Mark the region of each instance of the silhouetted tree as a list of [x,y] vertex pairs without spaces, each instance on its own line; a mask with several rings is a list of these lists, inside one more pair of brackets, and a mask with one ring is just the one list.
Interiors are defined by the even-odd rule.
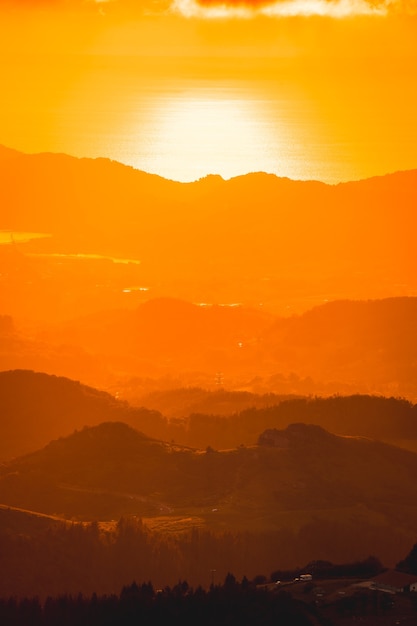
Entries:
[[408,555],[401,561],[397,565],[397,569],[398,569],[404,572],[417,575],[417,542],[412,548]]

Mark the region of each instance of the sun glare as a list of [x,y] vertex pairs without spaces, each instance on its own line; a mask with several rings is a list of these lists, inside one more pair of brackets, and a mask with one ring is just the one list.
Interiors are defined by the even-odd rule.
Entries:
[[[254,162],[259,162],[259,169],[271,172],[276,170],[277,164],[271,153],[272,138],[268,132],[268,121],[260,121],[260,113],[257,101],[234,96],[216,95],[202,90],[164,98],[157,103],[148,124],[148,143],[152,149],[136,164],[138,168],[153,172],[163,172],[166,177],[183,181],[192,181],[207,175],[219,173],[226,179],[254,170]],[[138,128],[137,141],[141,141]]]

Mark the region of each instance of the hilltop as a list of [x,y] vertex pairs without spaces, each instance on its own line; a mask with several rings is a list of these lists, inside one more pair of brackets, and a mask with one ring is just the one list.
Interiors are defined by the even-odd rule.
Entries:
[[300,563],[314,562],[352,563],[376,555],[387,565],[393,567],[415,541],[417,455],[370,439],[336,436],[315,425],[293,424],[284,429],[269,429],[261,434],[257,445],[220,451],[209,448],[204,452],[151,438],[120,422],[105,422],[51,442],[36,452],[2,464],[0,468],[0,536],[7,579],[2,586],[6,594],[91,593],[95,590],[113,594],[126,580],[151,580],[159,586],[186,579],[192,584],[209,585],[215,568],[216,581],[224,578],[228,572],[253,577],[258,573],[298,568]]
[[[34,293],[32,314],[39,318],[70,317],[77,309],[81,314],[106,308],[110,301],[137,301],[141,293],[129,297],[123,296],[123,289],[142,287],[151,290],[153,296],[172,296],[194,302],[262,304],[267,310],[297,312],[326,299],[379,297],[412,293],[415,288],[416,260],[410,227],[417,202],[417,170],[332,186],[310,181],[296,181],[260,173],[223,180],[218,177],[208,177],[194,183],[177,183],[104,159],[78,159],[64,155],[45,154],[31,155],[20,154],[0,161],[2,183],[0,202],[5,208],[0,219],[0,229],[48,233],[51,237],[15,247],[15,267],[5,285],[5,301],[11,308],[7,312],[13,315],[23,309],[23,293]],[[104,278],[114,258],[141,262],[135,267],[111,266],[111,289]],[[37,279],[29,285],[17,271],[23,266]],[[62,301],[52,298],[53,291],[66,294]],[[89,267],[89,272],[80,272],[80,265]],[[64,259],[56,255],[82,255]],[[81,283],[75,287],[75,276]]]
[[71,434],[74,430],[100,423],[107,420],[128,419],[158,422],[158,412],[137,409],[130,412],[128,405],[117,400],[110,394],[87,386],[73,380],[43,373],[24,370],[0,371],[0,410],[2,418],[0,425],[0,460],[9,459],[44,446],[52,439]]
[[[401,297],[362,301],[344,300],[326,303],[311,309],[300,315],[288,317],[274,316],[260,309],[241,306],[202,306],[172,298],[151,299],[132,309],[109,310],[82,317],[44,329],[42,333],[43,348],[35,365],[32,348],[21,360],[28,368],[45,369],[49,372],[76,376],[78,361],[79,377],[89,383],[104,386],[117,377],[114,387],[132,401],[140,402],[140,396],[146,394],[146,379],[155,379],[154,387],[158,388],[158,378],[162,389],[170,377],[172,386],[224,387],[230,390],[287,395],[371,394],[395,395],[415,400],[417,396],[415,372],[417,345],[414,328],[417,311],[417,298]],[[13,365],[18,359],[19,350],[25,355],[24,343],[3,352],[3,363]],[[69,355],[63,363],[59,356],[64,351]],[[135,377],[144,380],[141,391],[141,381],[129,383]]]
[[[401,544],[411,541],[417,517],[415,476],[417,469],[417,455],[385,444],[362,438],[335,436],[314,425],[293,424],[280,431],[271,429],[260,436],[258,446],[217,452],[209,448],[204,452],[154,440],[121,423],[103,423],[50,443],[40,451],[3,464],[0,475],[0,503],[24,509],[82,519],[114,519],[127,514],[149,519],[150,526],[175,524],[177,519],[189,519],[189,524],[217,530],[264,532],[293,532],[298,529],[301,546],[303,533],[312,538],[309,555],[316,546],[342,560],[347,557],[342,538],[349,532],[355,532],[357,551],[365,549],[386,558],[392,558],[392,549],[381,540],[388,532]],[[329,526],[333,525],[333,538],[326,537]]]
[[416,405],[401,398],[360,395],[320,397],[309,397],[231,392],[220,389],[213,391],[195,388],[179,389],[142,396],[136,407],[108,393],[66,378],[32,371],[17,370],[0,372],[0,411],[3,417],[0,426],[0,460],[6,461],[44,446],[53,439],[70,435],[75,430],[109,421],[123,422],[153,438],[204,450],[209,446],[215,449],[235,448],[241,445],[254,446],[262,432],[268,429],[283,429],[295,422],[318,425],[335,434],[374,438],[413,450],[417,448]]

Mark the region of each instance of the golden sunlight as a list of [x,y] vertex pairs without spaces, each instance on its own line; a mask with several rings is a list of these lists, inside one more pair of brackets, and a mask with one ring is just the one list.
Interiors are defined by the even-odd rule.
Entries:
[[[228,178],[256,170],[268,172],[287,172],[290,168],[292,138],[290,129],[283,124],[273,123],[264,103],[254,98],[248,98],[232,90],[218,88],[217,93],[210,89],[194,90],[176,95],[168,95],[157,102],[146,125],[147,141],[147,151],[138,155],[136,167],[151,172],[162,173],[164,177],[185,182],[192,181],[212,173]],[[131,132],[137,139],[138,144],[143,141],[143,125]]]
[[335,0],[330,2],[326,0],[281,0],[277,2],[261,2],[250,0],[239,2],[227,2],[188,0],[174,0],[173,9],[188,18],[195,17],[206,19],[239,18],[250,18],[256,15],[261,15],[272,17],[317,16],[323,16],[339,18],[363,15],[385,15],[388,7],[384,4],[373,4],[363,0]]

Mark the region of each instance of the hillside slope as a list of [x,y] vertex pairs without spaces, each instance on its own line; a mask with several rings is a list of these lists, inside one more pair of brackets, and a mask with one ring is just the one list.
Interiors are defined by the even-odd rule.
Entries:
[[200,516],[208,526],[226,524],[229,529],[278,529],[292,516],[306,520],[328,519],[344,510],[348,516],[361,511],[364,519],[408,534],[417,520],[416,454],[367,439],[335,436],[314,425],[293,424],[282,430],[268,430],[260,437],[258,446],[218,452],[208,449],[204,453],[150,439],[122,423],[104,423],[50,443],[44,449],[2,465],[0,479],[0,502],[21,508],[93,519],[104,515],[108,519],[127,513],[148,517]]
[[268,394],[260,395],[220,390],[211,392],[196,388],[187,388],[143,396],[135,407],[107,393],[66,378],[31,371],[17,370],[0,372],[0,410],[2,417],[0,424],[0,460],[5,461],[40,448],[53,439],[70,435],[74,430],[108,421],[121,421],[154,438],[204,450],[209,446],[216,449],[235,448],[243,444],[249,446],[255,445],[261,432],[268,428],[283,429],[295,422],[318,425],[335,434],[367,437],[380,440],[414,450],[417,444],[417,405],[400,398],[360,395],[320,397],[297,397]]
[[0,371],[0,412],[2,418],[0,422],[0,460],[8,459],[36,449],[47,444],[52,439],[71,434],[74,430],[100,423],[107,420],[123,419],[140,421],[153,420],[156,424],[161,417],[157,412],[137,409],[131,411],[127,405],[118,401],[111,395],[69,379],[26,370]]
[[[52,237],[27,243],[20,251],[40,255],[79,255],[63,267],[56,257],[36,256],[25,259],[36,278],[36,291],[45,295],[34,302],[33,312],[46,319],[53,312],[64,317],[74,306],[74,277],[81,274],[83,289],[76,299],[80,312],[102,308],[102,300],[109,302],[104,269],[98,257],[112,258],[130,259],[140,263],[135,269],[111,268],[115,288],[120,299],[122,289],[141,286],[153,290],[154,295],[171,295],[192,301],[262,303],[275,310],[303,310],[309,305],[326,299],[376,297],[409,293],[415,288],[417,260],[412,238],[414,211],[417,201],[417,170],[332,186],[310,181],[293,181],[262,173],[245,175],[226,181],[214,176],[189,184],[175,183],[105,159],[81,159],[51,154],[21,155],[0,160],[1,177],[0,202],[5,209],[0,217],[0,230],[50,233]],[[8,313],[14,314],[23,303],[21,290],[30,289],[25,282],[17,288],[18,271],[13,271],[7,286],[13,292]],[[63,291],[64,280],[66,298],[54,305],[49,290]],[[79,271],[80,260],[85,268],[88,259],[88,274]]]
[[417,399],[416,373],[417,347],[415,324],[417,317],[417,297],[399,297],[364,301],[345,300],[329,302],[310,309],[298,316],[276,317],[257,309],[241,306],[200,306],[172,298],[157,298],[143,303],[133,310],[124,309],[93,314],[64,323],[43,334],[50,344],[72,346],[80,353],[86,350],[92,355],[100,355],[100,363],[109,371],[119,369],[130,375],[161,377],[165,375],[182,377],[195,384],[200,379],[207,386],[215,386],[216,374],[221,373],[224,387],[268,392],[328,395],[335,393],[376,393]]

